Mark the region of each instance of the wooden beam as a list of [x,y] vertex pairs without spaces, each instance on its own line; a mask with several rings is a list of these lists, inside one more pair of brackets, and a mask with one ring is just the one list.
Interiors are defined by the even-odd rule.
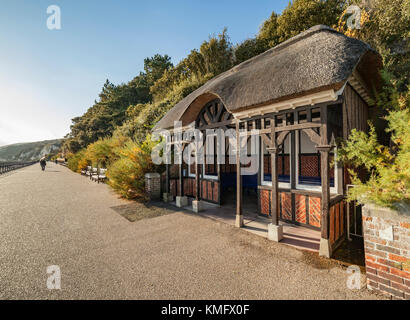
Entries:
[[312,128],[319,128],[321,127],[321,123],[315,122],[306,122],[308,123],[303,123],[292,125],[285,126],[281,127],[277,127],[275,131],[277,132],[286,131],[298,130]]
[[320,111],[321,117],[321,121],[322,125],[320,129],[320,139],[321,145],[317,148],[321,154],[321,185],[322,189],[321,210],[321,237],[324,239],[329,239],[330,222],[329,218],[330,190],[329,161],[329,152],[331,148],[328,144],[328,137],[327,130],[328,132],[327,113],[327,106],[322,106]]
[[[306,122],[308,123],[304,123],[293,125],[283,126],[279,127],[275,127],[275,132],[291,131],[298,130],[308,129],[319,128],[321,127],[321,123],[317,122]],[[266,128],[264,129],[260,129],[259,132],[262,136],[262,134],[267,134],[271,133],[271,129],[270,128]],[[251,135],[251,132],[246,132],[247,135]]]
[[262,134],[261,135],[262,139],[264,144],[268,147],[271,147],[271,139],[269,139],[266,133]]
[[309,137],[311,141],[317,145],[320,145],[321,143],[321,137],[312,129],[303,129],[302,131]]
[[277,163],[277,154],[278,150],[276,142],[276,136],[275,132],[276,126],[274,117],[270,120],[271,124],[271,146],[268,150],[271,155],[271,183],[272,181],[271,190],[271,195],[272,199],[271,204],[271,217],[273,225],[279,225],[278,216],[278,186]]
[[211,124],[198,127],[198,129],[202,130],[218,128],[229,125],[234,124],[235,124],[235,120],[233,119],[229,119],[231,120],[227,120],[216,123]]
[[179,179],[180,183],[179,188],[179,193],[182,198],[184,192],[183,191],[183,153],[185,148],[187,144],[185,144],[183,143],[180,149],[181,154],[180,155],[181,159],[180,157],[181,163],[179,165]]
[[166,179],[165,184],[166,182],[165,191],[168,195],[169,193],[169,189],[170,191],[169,185],[170,171],[169,166],[171,165],[167,164],[166,165]]
[[198,149],[199,147],[197,146],[195,162],[196,170],[195,175],[196,193],[195,198],[198,202],[201,199],[200,194],[200,166],[199,162]]
[[183,163],[182,161],[180,165],[179,163],[179,196],[183,197]]
[[277,146],[278,146],[282,145],[284,141],[289,133],[289,131],[282,131],[278,136],[276,140]]
[[239,122],[237,119],[236,126],[236,177],[237,183],[236,198],[236,215],[238,216],[242,216],[242,178],[241,173],[240,152],[240,141],[239,126]]

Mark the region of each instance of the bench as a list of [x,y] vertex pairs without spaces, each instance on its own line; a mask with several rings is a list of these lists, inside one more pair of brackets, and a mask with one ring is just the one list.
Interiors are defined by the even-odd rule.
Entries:
[[107,169],[103,168],[93,168],[92,173],[90,177],[90,179],[97,182],[98,184],[101,180],[101,182],[105,182],[106,178],[105,172],[106,174]]
[[83,170],[81,170],[81,175],[86,175],[87,177],[87,173],[91,171],[91,166],[87,166],[87,168]]

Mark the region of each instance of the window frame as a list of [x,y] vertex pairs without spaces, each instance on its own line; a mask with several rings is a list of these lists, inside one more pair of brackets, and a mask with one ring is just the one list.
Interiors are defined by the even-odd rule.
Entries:
[[[296,133],[295,146],[295,181],[295,187],[297,190],[301,190],[312,191],[322,192],[322,180],[320,186],[316,186],[300,183],[299,182],[299,161],[300,150],[299,146],[300,140],[299,142],[301,130],[297,130]],[[337,194],[338,178],[338,170],[337,161],[335,161],[335,164],[333,169],[334,171],[334,186],[330,188],[330,193],[333,194]],[[336,159],[337,153],[337,148],[335,147],[333,151],[334,157],[334,159]],[[329,174],[332,169],[332,168],[329,168]],[[321,162],[320,165],[321,167]]]
[[[260,137],[261,150],[260,163],[261,167],[260,171],[261,179],[261,185],[264,186],[272,186],[272,179],[271,177],[271,181],[265,181],[264,178],[264,157],[265,153],[264,152],[264,143],[262,138]],[[278,187],[282,189],[291,189],[292,165],[291,167],[290,163],[291,165],[292,152],[290,134],[286,137],[284,144],[289,137],[289,162],[290,178],[288,183],[286,182],[279,182],[278,180]]]

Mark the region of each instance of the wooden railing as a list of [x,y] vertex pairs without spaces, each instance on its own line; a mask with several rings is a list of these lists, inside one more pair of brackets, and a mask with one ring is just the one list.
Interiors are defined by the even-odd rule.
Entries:
[[28,162],[0,162],[0,175],[17,169],[31,165],[37,162],[38,161],[30,161]]

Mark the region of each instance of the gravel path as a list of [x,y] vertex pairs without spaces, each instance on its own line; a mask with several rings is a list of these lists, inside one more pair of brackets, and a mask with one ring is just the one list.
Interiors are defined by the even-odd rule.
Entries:
[[[147,208],[143,205],[121,200],[105,184],[97,184],[60,166],[48,164],[46,171],[42,173],[38,164],[0,176],[0,299],[211,299],[373,299],[382,298],[364,289],[353,291],[346,288],[347,273],[342,267],[331,261],[282,245],[270,242],[262,238],[213,220],[166,208]],[[151,210],[156,217],[131,222],[119,214],[117,208],[125,207],[137,210]],[[48,290],[46,284],[48,275],[45,269],[51,265],[59,265],[61,272],[61,290]]]

